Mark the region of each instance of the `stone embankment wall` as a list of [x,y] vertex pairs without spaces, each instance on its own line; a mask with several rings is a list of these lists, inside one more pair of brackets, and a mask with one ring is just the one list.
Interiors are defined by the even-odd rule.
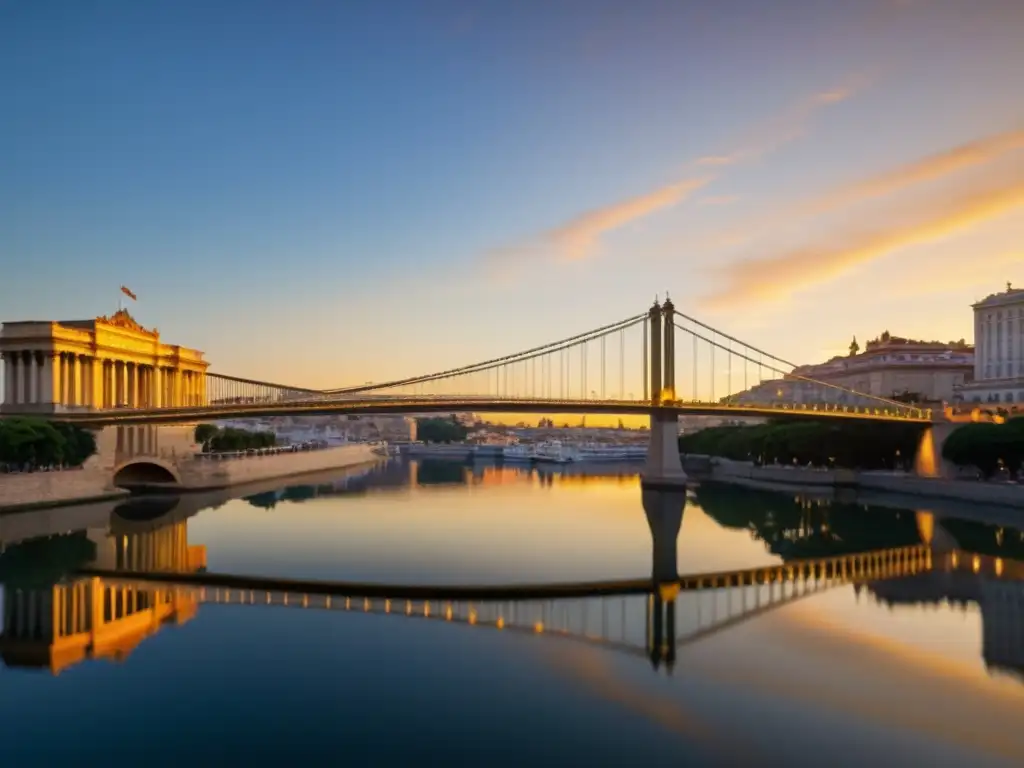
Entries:
[[181,481],[181,490],[199,490],[224,488],[239,484],[347,467],[373,461],[376,457],[369,445],[359,444],[319,450],[263,456],[239,457],[222,460],[195,459],[199,447],[192,441],[193,425],[169,426],[109,427],[97,433],[97,453],[80,468],[60,471],[0,475],[0,512],[75,504],[124,496],[128,492],[114,485],[114,477],[118,470],[130,463],[152,461],[171,470]]
[[[927,498],[935,498],[1024,508],[1024,486],[1004,483],[992,483],[952,479],[919,477],[915,475],[885,472],[860,472],[842,469],[828,470],[801,467],[755,466],[748,462],[741,462],[712,458],[709,462],[711,479],[756,487],[770,488],[782,486],[828,489],[835,488],[851,488]],[[689,467],[692,460],[705,457],[686,457],[685,461]]]
[[371,462],[377,458],[369,445],[356,444],[318,450],[220,460],[212,459],[192,459],[177,464],[182,487],[188,490],[204,490],[224,488],[239,484],[351,466]]
[[128,493],[113,486],[112,475],[103,473],[94,468],[85,468],[62,471],[0,475],[0,510],[54,506],[62,504],[77,503],[121,496]]

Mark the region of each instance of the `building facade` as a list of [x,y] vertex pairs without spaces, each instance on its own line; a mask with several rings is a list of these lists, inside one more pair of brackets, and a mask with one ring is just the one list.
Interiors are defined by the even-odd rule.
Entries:
[[739,402],[826,403],[853,405],[869,405],[876,401],[858,394],[879,398],[905,398],[918,402],[931,403],[950,402],[961,387],[972,379],[975,371],[975,350],[963,340],[949,343],[915,340],[893,336],[886,332],[867,342],[863,351],[853,342],[848,356],[838,356],[824,363],[797,367],[791,376],[767,381],[735,397]]
[[50,413],[113,408],[180,407],[206,404],[206,363],[200,351],[163,343],[157,330],[143,328],[123,309],[111,316],[81,321],[5,322],[0,330],[0,352],[3,362],[3,392],[2,411],[10,413]]
[[959,399],[968,402],[1001,403],[1018,404],[1024,403],[1024,289],[1013,289],[1010,283],[1005,292],[994,294],[973,305],[976,346],[977,350],[973,380],[959,389]]

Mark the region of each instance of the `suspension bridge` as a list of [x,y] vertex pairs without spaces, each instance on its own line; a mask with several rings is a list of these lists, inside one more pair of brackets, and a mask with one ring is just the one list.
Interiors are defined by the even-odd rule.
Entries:
[[[166,371],[137,362],[91,359],[72,353],[65,364],[64,353],[12,353],[23,362],[11,378],[17,385],[14,402],[4,401],[4,414],[30,413],[91,428],[140,425],[189,424],[208,420],[332,414],[367,415],[470,412],[491,413],[563,413],[641,415],[650,418],[650,443],[643,483],[653,486],[677,486],[687,482],[678,451],[678,418],[682,415],[706,415],[730,418],[803,418],[932,424],[932,411],[798,374],[795,365],[681,312],[667,299],[641,313],[598,328],[512,354],[461,367],[391,381],[320,390],[267,383],[211,373],[204,367]],[[59,384],[59,400],[39,411],[30,396]],[[174,349],[178,358],[189,351],[196,366],[201,353],[161,346],[161,356]],[[143,334],[148,333],[126,315],[117,322]]]
[[[125,375],[128,387],[116,381],[99,407],[55,409],[49,418],[94,427],[115,425],[188,423],[203,420],[284,415],[420,413],[459,411],[660,415],[673,418],[683,414],[741,416],[788,416],[930,423],[933,414],[929,410],[798,375],[795,365],[680,312],[669,299],[642,313],[591,330],[516,353],[465,366],[390,381],[327,389],[277,384],[209,372],[188,378],[178,396],[151,397],[144,391],[150,377],[141,376],[143,391]],[[19,413],[19,403],[6,402],[5,413]]]

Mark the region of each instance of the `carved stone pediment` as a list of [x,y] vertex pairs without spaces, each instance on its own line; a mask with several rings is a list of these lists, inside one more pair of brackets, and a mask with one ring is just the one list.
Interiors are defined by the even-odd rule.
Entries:
[[140,325],[130,314],[127,310],[121,309],[109,317],[105,316],[98,317],[96,321],[115,327],[153,336],[157,335],[156,329],[147,329]]

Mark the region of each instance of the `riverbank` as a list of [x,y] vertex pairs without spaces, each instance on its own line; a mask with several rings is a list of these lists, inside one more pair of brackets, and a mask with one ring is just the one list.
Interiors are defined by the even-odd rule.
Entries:
[[[223,460],[190,456],[166,457],[135,457],[139,463],[153,462],[172,471],[176,479],[174,483],[139,483],[131,485],[134,492],[186,493],[209,491],[369,464],[379,460],[369,444],[354,444],[319,450],[271,455],[238,457]],[[114,485],[114,474],[108,462],[90,460],[84,468],[66,471],[0,475],[0,514],[120,499],[129,495],[129,490]]]
[[[712,480],[768,490],[787,489],[833,491],[847,489],[856,491],[859,495],[863,492],[904,497],[907,506],[913,506],[914,500],[933,499],[1024,509],[1024,486],[1010,483],[996,483],[938,478],[927,478],[904,473],[871,471],[863,472],[845,469],[832,470],[803,467],[756,466],[749,462],[739,462],[726,459],[689,456],[684,460],[688,471],[696,477],[706,476]],[[693,472],[698,466],[707,470]]]

